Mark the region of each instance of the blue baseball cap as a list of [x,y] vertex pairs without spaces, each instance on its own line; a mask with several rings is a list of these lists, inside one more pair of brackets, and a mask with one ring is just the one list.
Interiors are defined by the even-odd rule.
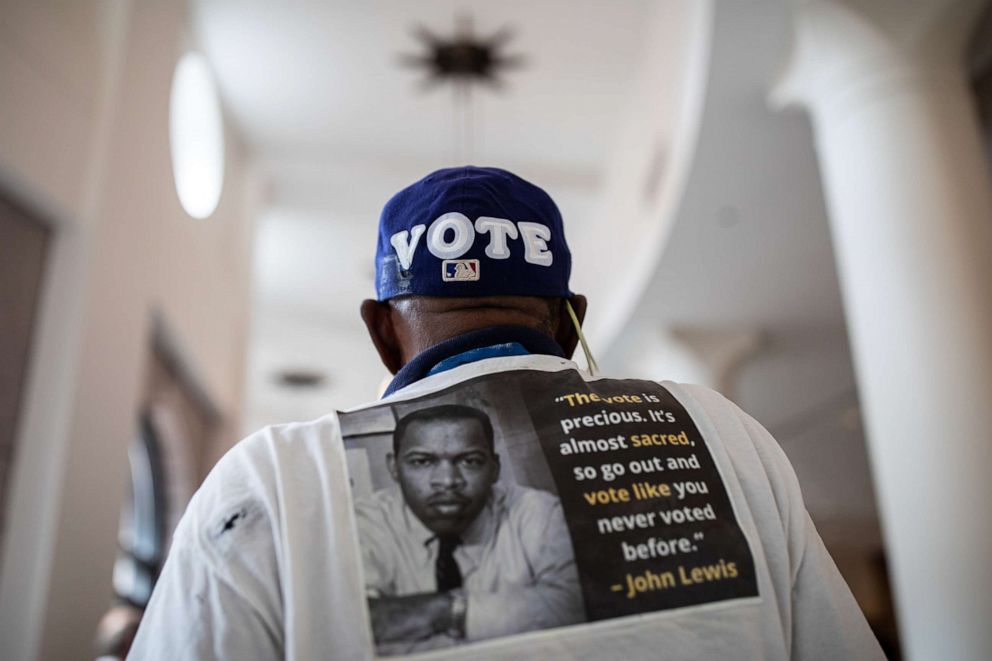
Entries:
[[523,295],[554,297],[571,297],[568,285],[571,267],[571,255],[565,240],[561,214],[552,199],[544,190],[509,172],[498,168],[466,166],[435,171],[393,196],[384,207],[380,218],[376,260],[376,284],[378,301],[406,295],[451,296]]

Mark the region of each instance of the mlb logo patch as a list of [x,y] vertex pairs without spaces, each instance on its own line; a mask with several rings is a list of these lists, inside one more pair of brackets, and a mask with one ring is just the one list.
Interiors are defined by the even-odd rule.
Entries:
[[478,259],[469,259],[465,260],[444,260],[442,263],[442,281],[449,282],[478,281],[480,278],[480,263]]

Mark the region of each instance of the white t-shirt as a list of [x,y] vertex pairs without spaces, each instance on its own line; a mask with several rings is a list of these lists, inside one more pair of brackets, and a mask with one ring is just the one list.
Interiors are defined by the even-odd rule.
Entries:
[[[310,422],[269,427],[240,442],[217,464],[191,502],[175,534],[171,550],[132,648],[130,659],[367,659],[374,654],[348,470],[338,413]],[[857,604],[826,551],[806,511],[794,472],[777,443],[760,425],[720,395],[703,387],[662,384],[688,414],[714,463],[753,564],[754,594],[506,637],[425,653],[428,658],[519,659],[880,659],[884,657]],[[425,378],[370,406],[403,402],[492,374],[525,371],[573,374],[595,386],[611,380],[587,379],[571,361],[549,356],[522,356],[488,359]]]

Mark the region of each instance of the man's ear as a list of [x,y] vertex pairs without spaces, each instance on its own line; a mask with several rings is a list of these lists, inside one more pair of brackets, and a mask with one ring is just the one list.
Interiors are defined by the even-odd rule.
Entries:
[[570,303],[581,326],[584,319],[587,307],[587,300],[583,295],[575,294],[570,299],[560,298],[560,307],[558,317],[558,326],[555,332],[555,340],[564,350],[566,358],[571,358],[579,341],[579,337],[566,306],[566,300]]
[[382,302],[366,298],[361,305],[361,316],[382,362],[393,375],[402,367],[402,359],[390,308],[388,302]]
[[396,460],[395,456],[393,452],[388,452],[386,456],[386,460],[387,468],[393,479],[398,482],[399,481]]

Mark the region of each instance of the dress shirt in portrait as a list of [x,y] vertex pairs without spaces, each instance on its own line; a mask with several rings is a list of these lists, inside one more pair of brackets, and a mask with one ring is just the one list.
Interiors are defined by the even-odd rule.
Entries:
[[[467,640],[476,640],[581,622],[586,619],[570,539],[558,498],[544,491],[513,485],[497,484],[480,514],[464,533],[454,555],[461,572],[468,605],[465,630]],[[399,596],[436,591],[435,568],[439,544],[437,536],[423,525],[405,503],[398,487],[391,487],[354,501],[368,597]]]

